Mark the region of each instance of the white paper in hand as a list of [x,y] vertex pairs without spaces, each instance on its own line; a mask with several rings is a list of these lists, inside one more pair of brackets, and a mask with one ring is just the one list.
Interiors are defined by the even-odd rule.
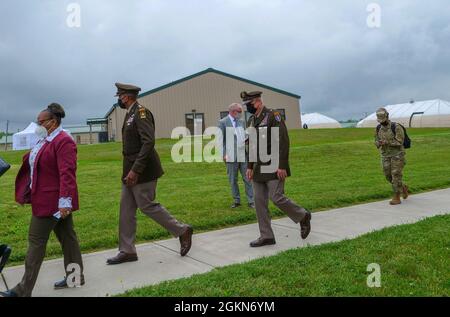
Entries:
[[60,220],[61,219],[61,215],[60,211],[57,211],[57,212],[53,214],[53,216],[56,220]]

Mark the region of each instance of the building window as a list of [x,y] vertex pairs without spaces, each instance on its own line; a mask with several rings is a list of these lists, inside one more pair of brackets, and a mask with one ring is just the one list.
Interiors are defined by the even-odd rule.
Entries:
[[220,114],[220,119],[222,119],[226,117],[229,113],[228,111],[221,111]]
[[202,135],[205,130],[205,117],[204,113],[198,113],[195,112],[191,113],[186,113],[185,116],[186,127],[188,128],[192,136],[193,135]]
[[280,113],[283,120],[286,121],[286,118],[285,109],[281,109],[283,108],[280,109],[276,109],[276,111],[278,111]]

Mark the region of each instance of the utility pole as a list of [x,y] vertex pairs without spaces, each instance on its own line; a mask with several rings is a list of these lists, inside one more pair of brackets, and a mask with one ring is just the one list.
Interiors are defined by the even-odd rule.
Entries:
[[8,138],[9,128],[9,120],[7,120],[6,123],[6,129],[5,144],[5,151],[7,151]]

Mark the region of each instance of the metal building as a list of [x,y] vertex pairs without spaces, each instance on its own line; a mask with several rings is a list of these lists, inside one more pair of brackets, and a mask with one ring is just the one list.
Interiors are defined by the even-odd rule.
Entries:
[[[228,105],[234,102],[241,102],[239,94],[243,91],[262,91],[265,105],[270,108],[279,110],[286,121],[288,129],[301,129],[300,104],[300,96],[263,84],[222,72],[209,67],[203,71],[140,94],[138,99],[141,104],[152,111],[156,122],[156,138],[170,138],[174,127],[187,127],[194,135],[194,122],[202,121],[203,129],[213,126],[217,126],[218,120],[227,115]],[[108,122],[108,135],[110,141],[122,141],[121,131],[126,112],[115,105],[107,113],[105,117]]]
[[83,125],[79,126],[64,126],[65,130],[69,131],[74,140],[78,145],[95,144],[101,143],[108,142],[108,135],[105,126],[101,125]]
[[[436,99],[435,100],[417,101],[411,101],[408,103],[398,104],[385,106],[391,120],[401,124],[406,127],[423,128],[430,127],[450,127],[450,102],[444,100]],[[376,127],[378,124],[376,114],[375,112],[358,122],[357,127],[361,128]]]
[[332,118],[319,113],[311,113],[307,114],[302,114],[302,127],[305,129],[325,129],[342,128],[341,124],[336,120]]

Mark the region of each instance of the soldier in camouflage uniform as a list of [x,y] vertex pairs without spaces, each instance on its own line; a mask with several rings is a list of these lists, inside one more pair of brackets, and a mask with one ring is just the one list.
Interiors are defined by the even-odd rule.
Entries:
[[404,200],[409,196],[408,187],[402,182],[403,170],[406,163],[405,154],[405,150],[403,145],[405,136],[403,128],[397,123],[392,123],[389,119],[389,114],[385,108],[381,108],[376,111],[377,120],[380,124],[375,133],[375,144],[378,149],[380,149],[384,174],[388,182],[392,184],[393,192],[394,194],[390,204],[395,205],[401,204],[400,196],[403,195]]

